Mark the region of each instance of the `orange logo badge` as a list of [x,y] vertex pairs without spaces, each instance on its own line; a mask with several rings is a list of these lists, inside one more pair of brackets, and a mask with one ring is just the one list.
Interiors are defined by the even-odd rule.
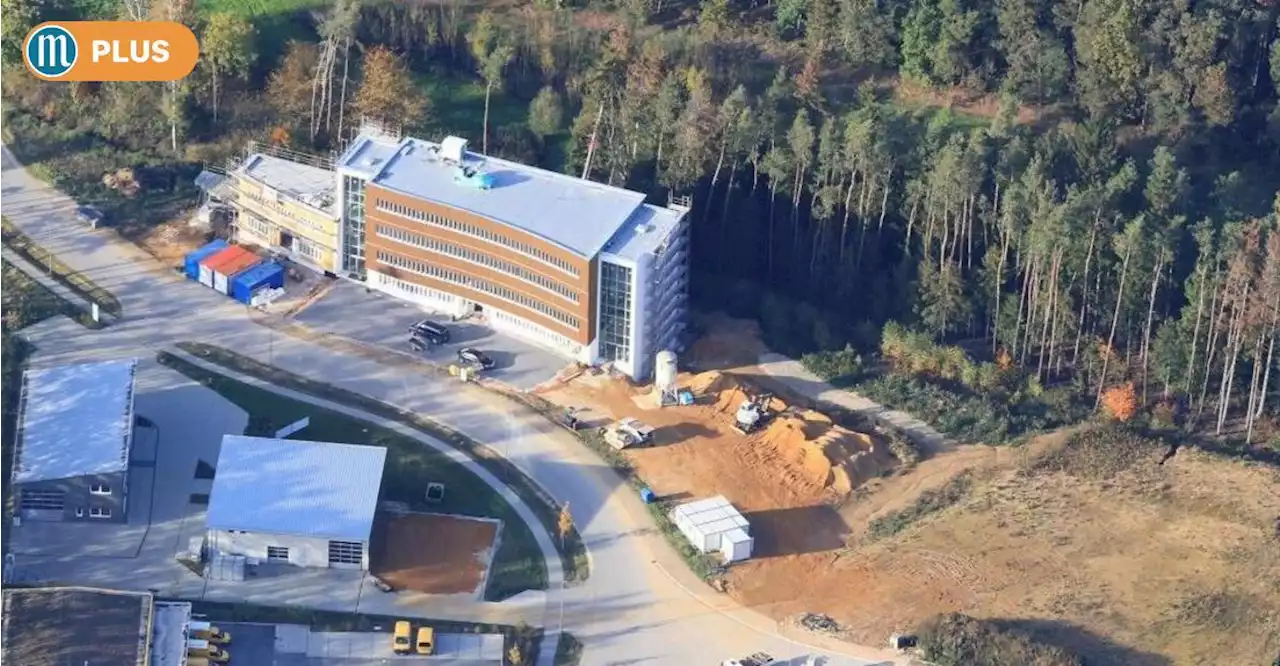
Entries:
[[56,81],[171,81],[186,77],[194,68],[199,55],[199,45],[193,32],[186,26],[176,22],[156,21],[130,22],[69,21],[44,23],[33,28],[24,41],[23,56],[27,69],[39,78]]

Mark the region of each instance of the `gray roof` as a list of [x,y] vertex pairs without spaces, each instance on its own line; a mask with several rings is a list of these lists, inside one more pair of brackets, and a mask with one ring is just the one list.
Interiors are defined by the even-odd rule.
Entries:
[[334,204],[335,196],[335,175],[333,171],[270,155],[259,153],[250,156],[237,170],[252,179],[322,212],[336,217]]
[[645,194],[471,152],[467,152],[466,165],[488,175],[493,185],[488,190],[454,182],[457,166],[439,158],[439,144],[406,137],[392,151],[388,140],[362,135],[341,159],[343,168],[369,175],[371,183],[408,195],[475,214],[520,229],[585,258],[593,258],[645,201]]
[[212,529],[295,535],[355,541],[368,541],[377,504],[386,455],[384,447],[225,435],[222,442],[207,512],[207,528]]
[[127,471],[132,440],[134,379],[137,360],[129,359],[30,369],[24,375],[25,404],[19,428],[18,460],[12,480],[21,483]]
[[654,253],[660,246],[668,240],[688,211],[680,208],[663,208],[645,203],[629,223],[620,228],[603,248],[604,252],[634,261],[643,256]]
[[151,620],[152,598],[150,594],[75,587],[4,589],[3,594],[3,663],[27,666],[79,666],[86,663],[95,666],[147,666],[146,635]]

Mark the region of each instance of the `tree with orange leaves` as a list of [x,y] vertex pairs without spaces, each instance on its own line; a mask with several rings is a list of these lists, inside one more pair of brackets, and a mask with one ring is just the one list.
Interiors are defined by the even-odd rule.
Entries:
[[1101,404],[1108,416],[1120,422],[1126,422],[1136,414],[1138,406],[1137,394],[1133,383],[1129,382],[1106,390],[1102,395]]

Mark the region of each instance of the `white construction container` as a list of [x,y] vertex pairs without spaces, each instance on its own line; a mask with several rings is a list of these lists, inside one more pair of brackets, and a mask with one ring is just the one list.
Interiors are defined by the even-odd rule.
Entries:
[[728,561],[738,561],[750,556],[752,541],[749,535],[749,524],[723,495],[696,501],[677,506],[672,512],[672,520],[693,546],[703,553],[722,552]]
[[749,559],[752,553],[754,539],[741,529],[736,529],[722,535],[721,540],[720,551],[726,562],[730,563]]

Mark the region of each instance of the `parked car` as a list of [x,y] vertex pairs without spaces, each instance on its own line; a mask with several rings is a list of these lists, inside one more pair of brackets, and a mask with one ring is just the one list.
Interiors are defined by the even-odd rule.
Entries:
[[411,644],[411,639],[412,627],[409,621],[402,620],[396,622],[394,627],[393,642],[393,651],[397,654],[407,654],[412,651]]
[[96,228],[105,218],[105,214],[101,210],[94,206],[87,206],[77,206],[76,213],[77,220],[88,225],[92,228]]
[[465,348],[458,351],[457,356],[459,362],[464,365],[486,370],[494,367],[495,363],[492,359],[479,350],[472,348]]
[[431,340],[414,332],[410,337],[408,345],[412,351],[421,353],[429,350],[433,343]]
[[424,626],[419,628],[417,633],[416,648],[417,653],[423,655],[432,655],[434,652],[434,629],[431,627]]
[[432,344],[440,344],[447,343],[450,338],[449,330],[443,325],[424,319],[413,324],[410,328],[411,335],[418,336],[425,338]]

